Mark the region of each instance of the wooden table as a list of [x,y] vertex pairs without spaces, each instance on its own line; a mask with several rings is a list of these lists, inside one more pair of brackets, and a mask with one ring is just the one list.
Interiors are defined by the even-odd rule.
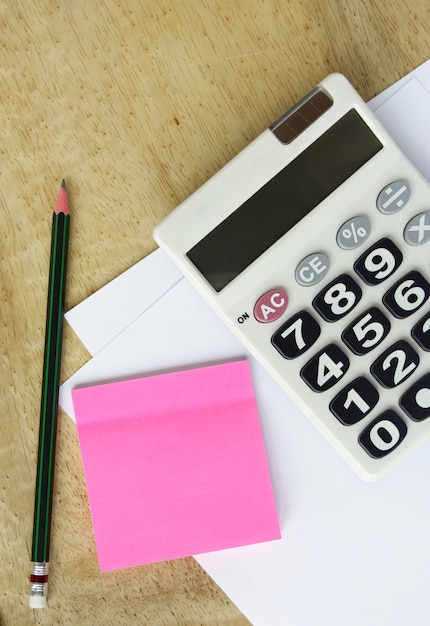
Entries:
[[[17,0],[3,3],[0,12],[1,129],[0,210],[2,391],[1,395],[0,622],[3,626],[50,625],[241,625],[249,623],[192,558],[104,574],[99,573],[75,424],[60,411],[53,516],[49,605],[44,611],[29,611],[27,602],[46,299],[51,213],[62,177],[66,177],[73,216],[66,304],[69,309],[154,249],[152,228],[159,221],[328,73],[338,70],[346,75],[367,100],[429,58],[430,8],[428,1],[274,0],[201,1],[99,0]],[[90,357],[68,326],[64,337],[63,380],[80,367]]]

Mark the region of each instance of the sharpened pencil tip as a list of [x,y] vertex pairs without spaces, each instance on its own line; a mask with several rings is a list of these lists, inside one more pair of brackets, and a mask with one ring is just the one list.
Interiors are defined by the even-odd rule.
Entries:
[[69,210],[68,204],[66,184],[64,179],[63,179],[54,210],[55,214],[63,213],[68,216]]

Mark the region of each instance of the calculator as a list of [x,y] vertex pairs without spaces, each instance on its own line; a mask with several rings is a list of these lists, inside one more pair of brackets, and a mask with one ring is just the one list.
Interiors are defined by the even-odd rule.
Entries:
[[156,227],[153,237],[250,352],[270,374],[359,476],[370,481],[379,477],[430,435],[430,185],[414,168],[346,78],[340,74],[332,74],[275,122]]

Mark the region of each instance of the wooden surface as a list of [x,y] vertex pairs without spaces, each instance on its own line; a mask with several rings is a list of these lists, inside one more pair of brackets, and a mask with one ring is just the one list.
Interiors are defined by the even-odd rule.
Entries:
[[[429,58],[430,8],[428,0],[299,0],[175,1],[127,0],[13,0],[0,6],[0,153],[1,313],[0,482],[0,622],[2,626],[53,625],[245,625],[247,620],[192,558],[105,574],[99,574],[75,425],[60,411],[52,537],[49,608],[31,612],[28,608],[28,585],[45,316],[51,213],[62,177],[66,177],[73,216],[66,305],[72,307],[155,248],[151,233],[154,225],[332,70],[344,72],[367,100]],[[68,327],[64,339],[63,379],[71,375],[89,356]]]

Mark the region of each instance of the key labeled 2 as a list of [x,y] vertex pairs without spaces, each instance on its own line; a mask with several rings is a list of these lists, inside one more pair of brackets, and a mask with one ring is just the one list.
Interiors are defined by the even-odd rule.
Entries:
[[382,354],[371,366],[370,370],[372,374],[381,385],[386,388],[394,388],[411,376],[419,364],[419,357],[416,351],[404,340],[400,340],[393,345]]
[[314,356],[301,370],[300,374],[303,379],[314,392],[321,392],[325,391],[333,386],[342,378],[349,368],[349,360],[345,353],[335,344],[329,344]]

